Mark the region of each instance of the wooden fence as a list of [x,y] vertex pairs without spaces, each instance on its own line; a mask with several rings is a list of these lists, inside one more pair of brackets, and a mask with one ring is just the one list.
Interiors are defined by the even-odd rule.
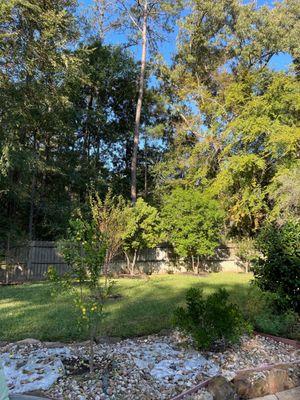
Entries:
[[[47,271],[50,266],[55,268],[59,275],[64,273],[68,270],[68,266],[59,253],[55,242],[39,241],[35,241],[11,246],[9,250],[2,250],[2,256],[0,259],[0,283],[35,281],[46,279]],[[168,246],[162,245],[154,249],[144,249],[138,256],[136,268],[136,273],[159,273],[180,272],[186,272],[189,267],[185,259],[174,259]],[[201,269],[208,271],[231,271],[240,272],[244,271],[244,267],[241,262],[236,256],[235,251],[235,246],[228,246],[217,249],[214,256],[206,260],[202,264]],[[117,272],[126,271],[126,262],[124,256],[121,255],[115,259],[111,265],[111,270]]]
[[59,274],[63,274],[68,270],[68,266],[64,261],[57,249],[55,242],[39,241],[34,241],[12,246],[8,249],[2,250],[2,254],[0,268],[0,283],[32,281],[37,281],[45,279],[49,266],[53,266]]

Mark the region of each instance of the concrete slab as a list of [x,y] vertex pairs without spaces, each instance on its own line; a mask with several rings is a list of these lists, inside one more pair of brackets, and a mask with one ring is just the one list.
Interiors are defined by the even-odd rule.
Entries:
[[262,397],[256,398],[250,400],[300,400],[300,387],[299,387],[281,392],[279,392],[275,394],[269,395]]
[[276,393],[276,396],[278,400],[300,400],[300,387],[298,387],[285,391]]

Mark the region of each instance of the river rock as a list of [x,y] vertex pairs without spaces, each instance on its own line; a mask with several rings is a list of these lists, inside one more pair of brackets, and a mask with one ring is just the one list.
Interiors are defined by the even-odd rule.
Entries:
[[41,341],[36,339],[30,338],[26,338],[28,339],[24,339],[16,342],[17,345],[40,345],[41,343]]

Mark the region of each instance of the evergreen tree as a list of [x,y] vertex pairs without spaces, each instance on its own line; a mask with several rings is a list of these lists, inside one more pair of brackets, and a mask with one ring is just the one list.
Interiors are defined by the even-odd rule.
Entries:
[[164,33],[172,31],[172,18],[180,11],[181,1],[159,0],[117,0],[121,10],[120,19],[120,23],[124,30],[123,22],[125,24],[125,28],[129,35],[130,40],[134,43],[141,43],[141,63],[138,87],[138,96],[136,104],[134,132],[131,166],[131,198],[133,205],[137,199],[137,179],[138,153],[140,138],[140,130],[145,81],[146,76],[147,56],[147,47],[150,47],[152,50],[157,51],[158,43],[164,41]]
[[27,233],[27,237],[31,240],[35,237],[34,226],[43,215],[44,201],[50,181],[59,177],[62,173],[57,166],[58,153],[68,145],[67,140],[70,133],[70,127],[68,122],[69,106],[68,98],[64,90],[64,80],[78,78],[78,58],[69,50],[78,38],[76,19],[74,15],[75,0],[49,0],[42,2],[37,0],[21,1],[1,1],[0,20],[1,76],[0,80],[1,94],[1,126],[0,130],[1,158],[1,185],[2,201],[4,205],[3,214],[8,214],[8,225],[14,230],[13,220],[20,230]]

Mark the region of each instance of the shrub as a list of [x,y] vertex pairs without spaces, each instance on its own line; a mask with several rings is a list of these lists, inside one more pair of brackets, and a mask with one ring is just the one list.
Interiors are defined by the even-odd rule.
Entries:
[[236,305],[228,301],[229,295],[225,289],[220,289],[214,293],[204,298],[202,289],[196,288],[190,288],[186,295],[186,308],[180,307],[175,310],[175,324],[178,328],[186,333],[191,335],[198,349],[211,349],[216,342],[231,343],[236,342],[243,333],[251,330],[250,325],[246,323],[240,311]]
[[255,281],[261,289],[277,293],[280,295],[281,305],[285,308],[292,308],[299,313],[300,309],[300,220],[289,220],[283,226],[269,225],[263,230],[258,239],[259,248],[263,256],[259,259],[254,268]]
[[231,300],[238,305],[245,319],[251,323],[256,331],[296,339],[300,339],[299,315],[291,310],[281,311],[278,309],[279,295],[275,293],[265,292],[255,285],[253,285],[245,291],[232,292],[230,296]]
[[275,314],[270,312],[266,309],[265,313],[260,314],[255,317],[255,324],[257,331],[280,336],[287,337],[298,340],[300,339],[300,332],[299,319],[297,313],[291,311],[287,311],[280,314]]

